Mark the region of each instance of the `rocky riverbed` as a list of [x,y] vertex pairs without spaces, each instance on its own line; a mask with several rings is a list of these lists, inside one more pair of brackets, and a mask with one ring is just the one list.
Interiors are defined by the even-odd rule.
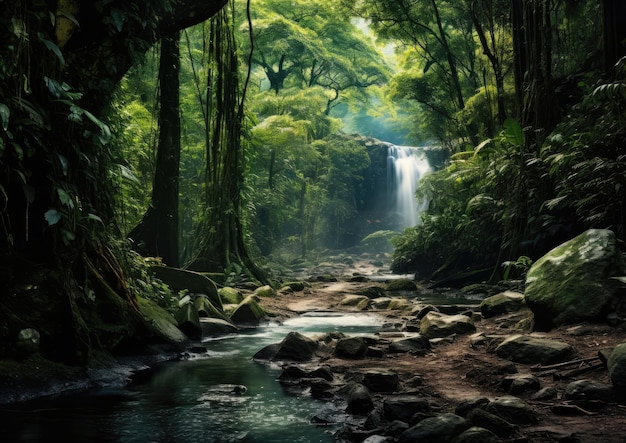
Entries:
[[[311,312],[355,312],[383,316],[386,320],[381,332],[365,337],[352,337],[330,331],[315,338],[303,338],[293,334],[287,347],[284,340],[271,349],[259,349],[256,359],[261,363],[271,361],[284,369],[280,381],[286,389],[297,393],[305,392],[324,400],[327,406],[310,419],[332,431],[339,442],[520,442],[623,442],[626,425],[626,396],[612,385],[605,359],[617,345],[626,341],[626,330],[622,323],[579,323],[538,332],[532,330],[532,312],[522,303],[524,289],[522,282],[511,282],[498,286],[479,285],[464,291],[432,287],[426,282],[414,282],[412,290],[388,291],[392,282],[399,281],[401,276],[394,276],[378,261],[367,259],[353,261],[345,257],[339,257],[314,268],[303,268],[285,276],[285,281],[305,282],[304,287],[297,290],[286,287],[258,300],[273,321],[279,322]],[[57,366],[36,356],[3,368],[0,389],[3,404],[44,396],[127,382],[134,372],[177,355],[155,354],[147,362],[144,358],[116,361],[104,355],[99,366],[88,369]],[[423,330],[426,318],[451,318],[458,328],[452,332],[442,329],[435,332]],[[484,309],[482,301],[503,293],[514,296],[502,311]],[[533,339],[548,347],[543,356],[519,357]],[[256,288],[245,285],[237,288],[244,296],[254,294]]]
[[[383,270],[375,270],[368,262],[333,269],[336,280],[313,276],[303,291],[284,290],[274,297],[261,299],[261,304],[279,319],[314,311],[367,311],[386,316],[388,321],[382,332],[366,341],[367,351],[338,351],[338,344],[349,337],[330,334],[316,338],[321,345],[307,357],[274,358],[276,349],[258,355],[259,359],[272,359],[283,366],[282,382],[289,389],[300,388],[328,401],[330,406],[312,420],[324,424],[345,421],[335,435],[338,441],[394,442],[426,441],[483,442],[497,441],[526,442],[623,442],[626,425],[626,396],[612,386],[605,360],[612,349],[626,339],[624,325],[582,323],[539,333],[531,331],[532,313],[522,304],[501,314],[483,315],[479,300],[504,291],[523,293],[522,287],[481,287],[472,293],[456,294],[476,300],[460,306],[444,304],[432,307],[451,316],[460,314],[471,318],[476,330],[429,339],[428,346],[393,350],[390,344],[420,335],[417,317],[424,314],[420,296],[429,297],[433,291],[425,284],[418,284],[414,294],[383,293],[384,297],[406,299],[413,308],[375,308],[374,298],[367,304],[346,303],[354,294],[377,293],[372,288],[383,290],[389,283]],[[495,350],[512,335],[563,345],[566,352],[555,359],[538,363]],[[319,275],[330,275],[327,269],[319,268]]]

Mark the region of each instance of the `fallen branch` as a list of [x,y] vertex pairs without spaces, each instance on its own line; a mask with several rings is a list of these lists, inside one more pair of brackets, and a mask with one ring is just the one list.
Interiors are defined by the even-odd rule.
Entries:
[[597,359],[599,357],[588,357],[590,358],[578,359],[564,362],[556,364],[550,365],[544,365],[546,366],[540,365],[532,366],[530,371],[546,371],[555,369],[559,369],[565,367],[577,364],[583,364],[591,362]]
[[605,367],[604,363],[601,362],[594,365],[586,366],[575,369],[570,371],[558,373],[553,374],[553,379],[555,380],[571,378],[584,373],[593,371],[599,369],[604,369]]

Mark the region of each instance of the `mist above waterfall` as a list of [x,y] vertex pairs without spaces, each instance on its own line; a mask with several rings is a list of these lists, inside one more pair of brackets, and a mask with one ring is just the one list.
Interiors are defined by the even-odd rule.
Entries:
[[425,154],[423,148],[391,145],[388,149],[387,164],[387,176],[388,180],[387,193],[390,209],[397,217],[397,226],[400,230],[417,225],[420,219],[420,213],[427,208],[428,201],[418,202],[415,195],[419,180],[426,174],[431,171],[431,167]]

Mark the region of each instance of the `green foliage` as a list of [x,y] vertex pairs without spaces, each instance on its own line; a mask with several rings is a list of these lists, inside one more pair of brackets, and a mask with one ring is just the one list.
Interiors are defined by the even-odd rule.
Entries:
[[[335,5],[330,1],[310,2],[302,0],[287,2],[286,1],[261,1],[254,11],[255,16],[252,25],[255,48],[251,61],[263,71],[269,84],[268,88],[278,94],[285,87],[305,87],[320,86],[331,93],[327,100],[326,107],[327,114],[334,105],[340,94],[344,95],[349,90],[361,91],[370,86],[384,83],[388,74],[383,58],[371,41],[353,25],[349,17],[337,13]],[[248,50],[248,42],[244,42],[244,50]]]
[[[150,201],[150,195],[155,165],[155,158],[154,147],[156,135],[156,119],[153,114],[151,99],[133,85],[138,82],[140,66],[136,68],[123,79],[113,102],[110,107],[109,114],[115,116],[112,120],[114,136],[112,142],[115,148],[116,157],[111,168],[111,177],[116,187],[116,213],[122,232],[127,233],[139,223]],[[140,75],[144,80],[149,80],[153,72],[149,69]]]
[[367,249],[377,252],[381,252],[390,251],[393,245],[393,240],[398,234],[397,232],[389,230],[383,230],[379,231],[376,231],[365,236],[360,242],[367,247]]
[[512,278],[517,278],[524,279],[533,262],[529,257],[525,256],[521,256],[515,261],[507,261],[502,264],[504,269],[503,278],[505,280]]
[[626,113],[626,96],[624,92],[626,85],[626,58],[622,58],[616,66],[616,79],[612,82],[599,84],[574,107],[568,116],[553,132],[547,140],[541,152],[541,159],[545,162],[554,183],[556,194],[545,202],[546,225],[568,231],[595,227],[613,229],[621,239],[625,235],[626,168],[626,157],[622,149],[626,141],[626,128],[623,123]]
[[140,296],[153,302],[172,313],[174,313],[178,306],[179,294],[172,290],[167,284],[153,276],[150,267],[162,265],[158,259],[141,257],[140,255],[126,247],[123,247],[123,258],[127,261],[126,267],[129,271],[127,282],[129,289],[133,295]]
[[529,190],[529,177],[534,175],[525,163],[524,135],[518,123],[513,120],[506,120],[498,137],[486,140],[474,149],[452,155],[448,167],[430,174],[423,178],[417,192],[418,198],[427,199],[430,203],[420,225],[406,231],[394,241],[396,248],[393,255],[392,270],[410,273],[416,269],[424,276],[445,275],[470,267],[494,266],[501,254],[514,255],[530,234],[523,229],[528,225],[528,205],[534,203],[537,198],[525,193]]

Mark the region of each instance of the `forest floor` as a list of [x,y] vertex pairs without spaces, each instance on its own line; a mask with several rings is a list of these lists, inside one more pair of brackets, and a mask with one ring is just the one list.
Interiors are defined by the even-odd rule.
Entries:
[[[599,351],[609,351],[616,345],[626,340],[626,328],[597,324],[579,324],[532,334],[565,342],[574,348],[576,354],[574,359],[584,361],[548,370],[517,363],[512,366],[521,374],[532,374],[539,378],[542,387],[555,387],[559,395],[553,400],[532,400],[532,393],[517,395],[530,405],[539,419],[539,424],[520,427],[522,438],[508,441],[540,443],[549,442],[604,443],[626,442],[626,396],[611,403],[592,401],[575,403],[562,398],[566,384],[583,379],[610,385],[609,373],[599,358]],[[511,371],[512,363],[497,356],[487,344],[476,345],[470,335],[458,335],[449,340],[441,340],[433,346],[432,352],[422,357],[406,354],[395,354],[380,358],[367,358],[354,361],[336,358],[323,362],[337,372],[371,368],[381,368],[396,372],[407,387],[416,376],[424,381],[419,391],[431,398],[439,412],[452,412],[461,401],[485,397],[491,399],[508,395],[501,387],[501,382]],[[334,311],[350,309],[338,305],[345,295],[357,293],[360,288],[375,285],[384,286],[385,271],[377,270],[367,262],[335,268],[337,282],[314,282],[302,292],[282,293],[276,298],[262,300],[262,304],[278,316],[291,317],[310,311]],[[517,313],[476,321],[477,333],[483,333],[488,337],[532,332],[515,329],[519,321],[530,316],[530,311],[524,310]],[[354,273],[376,276],[373,280],[361,282],[350,281]],[[375,310],[377,314],[387,316],[392,323],[399,318],[398,312]]]

